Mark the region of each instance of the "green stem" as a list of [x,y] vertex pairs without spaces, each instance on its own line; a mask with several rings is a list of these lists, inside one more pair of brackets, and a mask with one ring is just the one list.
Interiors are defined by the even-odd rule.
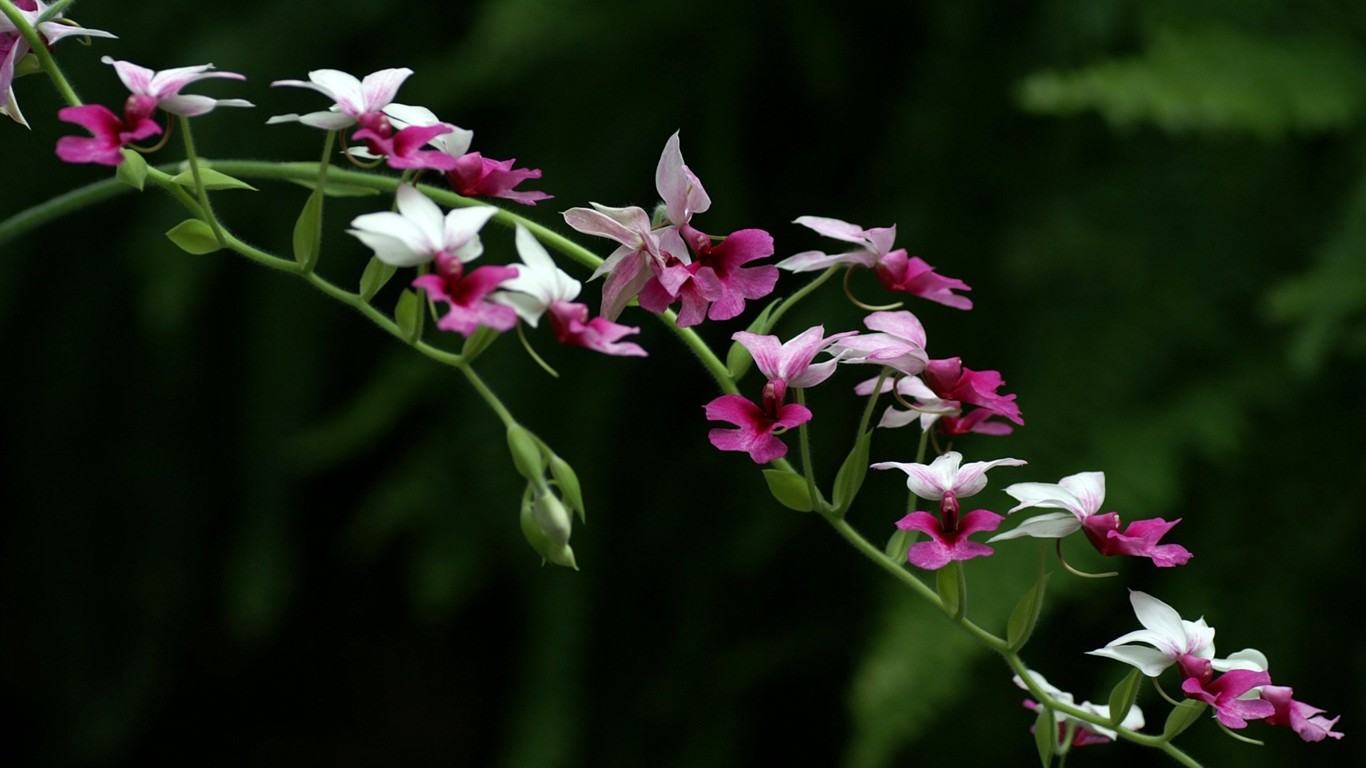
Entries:
[[[832,510],[820,493],[815,479],[810,447],[810,442],[806,422],[798,425],[799,435],[799,448],[801,456],[803,472],[808,488],[808,494],[815,510],[828,515]],[[804,388],[798,387],[795,390],[795,402],[805,408]]]
[[828,268],[818,276],[796,291],[789,297],[783,300],[773,312],[768,321],[769,328],[774,326],[785,313],[827,281],[841,269],[840,264]]
[[226,246],[225,234],[222,227],[212,209],[207,189],[203,180],[198,157],[195,150],[189,118],[182,115],[179,119],[188,163],[195,183],[196,197],[202,209],[203,218],[210,227],[220,245]]
[[71,106],[80,106],[82,102],[59,68],[51,54],[46,43],[36,29],[30,25],[19,9],[8,0],[0,0],[0,12],[6,16],[26,42],[62,98]]
[[1119,726],[1112,725],[1109,720],[1052,697],[1039,686],[1023,661],[1016,653],[1005,650],[1002,655],[1015,673],[1024,683],[1032,696],[1042,704],[1055,711],[1061,712],[1078,720],[1115,731],[1121,738],[1141,745],[1159,749],[1188,768],[1202,768],[1200,763],[1162,737],[1145,734]]
[[[914,575],[886,556],[884,552],[870,543],[843,519],[827,514],[826,519],[836,532],[868,559],[939,609],[943,609],[942,601],[932,588],[927,585]],[[1009,653],[1008,645],[1005,640],[989,632],[965,617],[949,617],[961,628],[987,647],[1003,655]]]
[[486,403],[498,416],[507,428],[517,427],[517,422],[495,394],[475,371],[472,366],[462,364],[457,366],[467,379],[471,385]]

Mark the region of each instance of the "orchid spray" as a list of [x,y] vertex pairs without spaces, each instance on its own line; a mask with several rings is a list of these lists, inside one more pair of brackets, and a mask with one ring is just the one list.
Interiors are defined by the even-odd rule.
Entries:
[[[18,120],[11,73],[31,56],[68,103],[56,115],[28,116],[34,132],[17,137],[67,163],[92,165],[90,174],[113,173],[128,191],[159,187],[185,218],[166,232],[170,244],[192,254],[227,252],[298,279],[367,318],[402,345],[458,373],[502,424],[512,471],[525,482],[516,522],[538,561],[578,569],[571,538],[586,517],[585,494],[571,463],[518,418],[476,365],[502,335],[516,335],[527,354],[527,375],[556,374],[535,349],[561,343],[582,363],[644,366],[655,356],[674,352],[641,343],[639,323],[658,322],[698,363],[720,393],[708,402],[692,402],[699,433],[738,471],[757,469],[779,506],[811,514],[879,569],[1003,660],[1033,713],[1034,745],[1044,765],[1060,764],[1073,748],[1124,741],[1159,751],[1185,766],[1202,764],[1175,743],[1180,734],[1203,716],[1239,736],[1253,724],[1287,727],[1306,742],[1342,738],[1337,718],[1295,699],[1292,688],[1274,683],[1265,657],[1251,649],[1218,658],[1212,630],[1144,592],[1105,590],[1102,599],[1131,605],[1142,627],[1087,653],[1133,667],[1102,705],[1078,701],[1025,663],[1024,652],[1043,610],[1054,561],[1071,578],[1088,577],[1063,559],[1063,540],[1082,540],[1102,556],[1132,559],[1143,567],[1180,568],[1194,557],[1183,545],[1164,540],[1182,520],[1140,519],[1121,525],[1120,513],[1105,508],[1105,474],[1083,470],[1052,483],[1031,480],[1024,458],[971,459],[953,444],[969,434],[994,440],[1025,426],[1022,412],[1000,371],[967,367],[954,349],[941,349],[915,313],[918,301],[967,312],[988,298],[896,245],[896,225],[866,227],[800,210],[793,223],[843,246],[844,252],[805,251],[786,256],[770,230],[750,225],[717,237],[698,228],[732,201],[713,199],[684,157],[680,132],[664,137],[654,176],[658,206],[578,205],[538,223],[523,208],[551,198],[547,191],[515,189],[543,173],[468,151],[474,134],[419,106],[394,103],[401,86],[421,75],[401,66],[358,76],[331,68],[269,83],[298,94],[298,111],[261,120],[267,131],[322,131],[320,162],[204,161],[195,148],[191,122],[213,119],[217,107],[250,108],[244,76],[203,64],[158,70],[105,56],[130,95],[113,106],[81,103],[48,48],[65,35],[109,35],[55,22],[61,13],[38,1],[0,0],[0,107]],[[300,209],[285,256],[248,242],[215,212],[210,196],[255,194],[248,181],[287,179],[309,188],[271,203]],[[1027,547],[1040,553],[1038,576],[1015,596],[1016,606],[1003,627],[985,626],[969,613],[970,568],[1006,547]],[[848,300],[866,311],[861,328],[785,325],[788,313],[842,276]],[[323,216],[332,197],[358,190],[384,196],[372,211],[350,218],[342,252],[323,254],[324,230],[341,226]],[[864,481],[897,473],[905,474],[906,504],[902,510],[867,510],[860,530],[849,521]],[[819,478],[811,455],[818,430],[822,446],[853,435],[834,478]],[[9,238],[53,214],[74,212],[69,201],[41,204],[0,226]],[[1139,703],[1140,677],[1156,678],[1178,669],[1177,699]],[[851,294],[849,274],[869,269],[891,304],[871,306]],[[839,424],[839,409],[816,407],[807,394],[819,386],[824,397],[854,397],[861,417],[855,425]],[[316,271],[322,257],[353,267],[353,284],[337,283]],[[173,123],[184,151],[166,164],[149,164],[143,156],[167,150]],[[697,328],[739,320],[714,336],[730,343],[714,348]],[[1018,503],[1008,509],[988,491],[988,473]],[[228,99],[181,92],[189,86],[220,88]],[[59,121],[83,127],[90,135],[58,135]],[[583,244],[558,233],[563,226],[585,236]],[[905,426],[920,429],[906,449]],[[585,283],[601,297],[582,301]]]

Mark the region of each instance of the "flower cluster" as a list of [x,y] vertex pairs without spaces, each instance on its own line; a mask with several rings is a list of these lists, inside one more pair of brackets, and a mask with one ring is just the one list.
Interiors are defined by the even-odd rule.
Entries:
[[1245,649],[1222,659],[1215,657],[1214,640],[1215,631],[1201,618],[1193,622],[1185,620],[1171,606],[1142,592],[1131,591],[1130,600],[1137,617],[1144,628],[1126,634],[1089,654],[1117,660],[1133,666],[1146,676],[1155,678],[1174,665],[1181,673],[1181,688],[1186,697],[1211,706],[1219,723],[1230,729],[1244,729],[1249,721],[1260,720],[1274,726],[1290,726],[1304,741],[1317,742],[1327,738],[1340,739],[1343,733],[1332,730],[1339,718],[1326,718],[1321,709],[1293,699],[1293,688],[1272,685],[1267,658],[1256,649]]
[[573,303],[581,285],[559,269],[536,239],[519,224],[515,240],[523,265],[465,267],[484,253],[479,231],[499,210],[485,205],[453,209],[443,215],[439,207],[413,185],[401,185],[396,194],[397,210],[364,214],[353,219],[349,232],[371,248],[378,260],[392,267],[433,267],[434,271],[416,277],[411,284],[425,293],[431,302],[445,304],[446,310],[437,323],[439,329],[470,336],[480,327],[502,332],[514,328],[519,316],[533,328],[547,312],[558,341],[616,356],[645,356],[645,351],[637,345],[620,339],[639,330],[597,318],[589,319],[586,305]]
[[335,101],[330,109],[301,115],[296,113],[275,116],[266,121],[271,124],[293,122],[333,131],[356,127],[350,138],[364,147],[351,150],[351,156],[383,158],[389,167],[402,170],[427,169],[442,172],[454,190],[461,195],[498,197],[529,205],[552,197],[544,192],[515,190],[522,181],[541,177],[540,169],[513,169],[514,160],[501,161],[484,158],[479,152],[468,152],[474,133],[441,121],[427,108],[392,103],[400,86],[413,72],[407,68],[391,68],[372,73],[360,79],[340,70],[324,69],[308,72],[308,81],[277,80],[271,85],[307,88],[319,92]]
[[[531,206],[552,196],[517,187],[543,174],[471,151],[473,132],[441,120],[426,107],[393,103],[412,70],[392,67],[358,78],[333,68],[310,71],[307,80],[277,80],[271,85],[313,90],[333,100],[327,110],[271,116],[267,123],[299,123],[328,131],[326,147],[340,134],[344,155],[355,163],[385,164],[403,175],[375,186],[395,190],[393,208],[354,216],[347,231],[374,254],[357,293],[329,291],[375,318],[374,294],[399,269],[414,269],[395,312],[377,322],[421,350],[468,372],[483,340],[514,329],[530,351],[523,331],[546,322],[558,342],[612,356],[645,357],[644,348],[627,339],[640,329],[615,322],[632,302],[678,329],[739,318],[750,302],[771,295],[781,273],[826,272],[808,288],[813,289],[839,268],[872,270],[882,288],[956,309],[971,310],[970,287],[895,246],[896,225],[869,229],[834,218],[801,215],[794,223],[854,248],[844,252],[804,251],[770,265],[775,239],[764,229],[744,228],[716,238],[693,224],[713,203],[698,177],[683,160],[678,132],[667,139],[655,170],[655,187],[661,201],[652,214],[639,207],[577,206],[562,213],[570,228],[617,244],[602,262],[505,209],[456,197],[495,197]],[[708,349],[699,349],[725,393],[702,406],[706,420],[731,425],[709,429],[708,440],[718,450],[745,453],[755,464],[778,464],[765,472],[775,496],[794,508],[819,511],[839,528],[867,469],[903,471],[912,511],[896,520],[889,556],[879,562],[901,578],[919,580],[901,561],[928,572],[996,553],[993,544],[1022,538],[1061,539],[1079,531],[1101,555],[1141,557],[1164,569],[1184,565],[1193,556],[1184,546],[1161,541],[1180,520],[1149,518],[1123,525],[1117,511],[1104,512],[1105,473],[1077,472],[1054,483],[1020,482],[1003,490],[1018,503],[1003,515],[984,507],[963,511],[962,502],[986,490],[988,470],[1027,465],[1021,458],[966,462],[953,442],[971,435],[1006,436],[1025,423],[1000,371],[968,369],[959,357],[930,358],[925,325],[899,303],[864,316],[866,330],[829,332],[819,323],[785,340],[771,330],[806,290],[770,304],[746,329],[727,334],[734,344],[726,364]],[[1238,730],[1255,720],[1291,728],[1306,742],[1343,737],[1325,711],[1294,699],[1292,688],[1273,685],[1265,655],[1251,648],[1217,659],[1213,631],[1202,619],[1187,622],[1167,604],[1135,590],[1129,598],[1142,627],[1088,653],[1127,663],[1154,679],[1175,665],[1184,697],[1212,708],[1220,725]],[[57,116],[91,134],[59,138],[55,152],[65,162],[120,165],[129,146],[170,131],[156,120],[158,112],[184,119],[251,102],[181,93],[200,79],[246,79],[208,64],[156,71],[105,56],[130,94],[118,111],[99,105],[66,106]],[[1076,699],[1027,669],[1016,654],[1034,627],[1047,578],[1045,572],[1010,617],[1005,640],[969,625],[1024,675],[1014,681],[1035,696],[1024,704],[1039,715],[1041,754],[1110,741],[1144,727],[1144,714],[1121,688],[1105,707]],[[573,517],[585,514],[577,479],[567,463],[513,419],[485,386],[479,389],[505,422],[514,466],[527,481],[520,518],[525,536],[545,561],[576,568],[569,542]],[[853,388],[867,400],[855,441],[826,502],[811,471],[807,430],[815,417],[804,393],[830,379],[842,365],[872,365],[878,374]],[[877,402],[885,394],[895,401],[881,413],[877,428],[921,427],[915,461],[869,461]],[[294,234],[298,273],[321,280],[312,267],[329,165],[326,159]],[[0,18],[0,110],[22,123],[11,84],[30,45],[7,18]],[[186,249],[241,246],[224,234],[209,205],[187,136],[196,187],[188,238],[207,230],[215,239]],[[12,0],[47,45],[70,35],[112,36],[63,23],[39,0]],[[603,280],[599,317],[578,301],[583,285],[556,264],[545,244],[558,245]],[[474,264],[485,255],[484,227],[496,218],[512,226],[518,263]],[[967,579],[956,565],[935,579],[940,606],[962,623]],[[437,328],[467,340],[459,356],[423,340],[423,310],[430,310]],[[794,427],[802,436],[802,473],[789,469],[783,434]],[[739,393],[750,360],[764,378],[756,402]],[[1049,509],[981,542],[971,537],[999,530],[1009,515],[1028,509]],[[416,184],[427,170],[441,174],[456,195]],[[679,331],[686,342],[705,348],[699,333]],[[801,486],[796,501],[783,497],[794,481]],[[242,246],[241,251],[265,262],[272,257]],[[938,505],[922,512],[918,499]]]
[[667,142],[656,168],[656,188],[663,202],[655,221],[640,207],[614,208],[592,203],[592,208],[574,207],[564,213],[564,220],[579,232],[611,239],[620,245],[593,274],[594,279],[605,275],[601,315],[613,321],[634,298],[648,311],[661,313],[677,302],[681,304],[676,324],[681,328],[696,325],[707,319],[723,322],[742,314],[746,301],[761,298],[773,292],[779,273],[772,265],[746,266],[751,262],[770,257],[774,252],[773,238],[763,229],[742,229],[724,238],[713,238],[692,226],[692,216],[710,209],[711,201],[698,178],[683,161],[677,132]]
[[123,161],[122,148],[136,142],[162,133],[162,127],[151,118],[157,110],[184,117],[202,115],[219,106],[251,107],[252,103],[239,99],[214,99],[206,96],[181,94],[181,89],[193,82],[207,78],[246,79],[240,74],[213,70],[212,64],[182,67],[157,72],[126,61],[118,61],[106,56],[101,61],[114,66],[117,75],[130,92],[120,115],[101,105],[68,106],[59,111],[60,120],[83,126],[92,133],[92,137],[63,137],[57,144],[56,154],[66,162],[117,165]]

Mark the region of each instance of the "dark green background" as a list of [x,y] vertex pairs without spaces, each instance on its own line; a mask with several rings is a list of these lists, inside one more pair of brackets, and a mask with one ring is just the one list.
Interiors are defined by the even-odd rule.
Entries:
[[[590,522],[573,536],[582,572],[542,568],[517,531],[518,484],[498,424],[456,373],[427,362],[298,281],[225,255],[186,256],[160,236],[184,215],[161,194],[127,195],[0,245],[0,596],[0,686],[9,712],[0,757],[6,764],[129,766],[164,757],[204,765],[728,766],[790,761],[854,766],[1031,765],[1030,717],[1006,669],[856,556],[816,519],[776,507],[745,457],[711,450],[700,408],[716,391],[663,329],[637,311],[649,360],[611,360],[537,341],[563,378],[551,381],[505,338],[479,364],[515,413],[575,464],[585,484]],[[1046,624],[1026,655],[1053,682],[1101,702],[1125,668],[1081,654],[1135,627],[1124,587],[1142,588],[1217,627],[1220,654],[1253,645],[1271,656],[1273,677],[1342,718],[1343,742],[1304,746],[1288,729],[1248,728],[1266,747],[1237,744],[1203,721],[1181,740],[1209,765],[1353,764],[1362,761],[1361,551],[1366,479],[1362,373],[1366,368],[1366,9],[1346,0],[854,4],[510,0],[456,3],[86,3],[71,16],[120,40],[60,44],[56,53],[86,100],[114,105],[123,97],[103,54],[158,68],[210,62],[248,76],[247,84],[207,81],[191,91],[257,102],[194,121],[205,156],[311,161],[322,134],[298,125],[262,126],[267,115],[323,108],[321,95],[266,85],[316,69],[414,68],[399,97],[475,131],[475,149],[546,171],[539,187],[557,195],[528,214],[563,231],[558,211],[590,201],[651,206],[657,153],[673,130],[715,203],[696,223],[715,234],[757,225],[775,233],[779,256],[831,244],[788,222],[804,213],[899,227],[898,244],[975,287],[970,314],[919,302],[932,354],[1003,372],[1029,423],[1013,437],[962,440],[968,459],[1027,458],[1029,468],[995,470],[981,505],[1005,510],[1004,484],[1103,468],[1109,480],[1108,506],[1129,518],[1184,518],[1171,536],[1197,555],[1173,572],[1125,562],[1123,579],[1085,582],[1058,574]],[[0,218],[108,173],[56,161],[56,96],[35,76],[16,83],[33,131],[0,124]],[[235,232],[282,253],[305,191],[266,183],[260,193],[222,192],[214,200]],[[973,608],[995,627],[1028,583],[1033,547],[1025,541],[971,571]],[[855,374],[846,371],[814,394],[817,469],[827,480],[847,449]],[[383,202],[346,200],[330,204],[322,271],[352,281],[369,253],[341,228]],[[903,505],[900,477],[874,473],[850,520],[882,542]],[[856,329],[860,315],[832,288],[779,329]],[[1153,764],[1154,753],[1125,744],[1081,750],[1068,765]],[[874,442],[874,460],[911,460],[913,435],[889,432]],[[491,230],[488,259],[510,259],[510,236]],[[743,322],[703,328],[719,344]],[[1111,566],[1068,547],[1083,568]],[[1146,690],[1150,719],[1165,708]]]

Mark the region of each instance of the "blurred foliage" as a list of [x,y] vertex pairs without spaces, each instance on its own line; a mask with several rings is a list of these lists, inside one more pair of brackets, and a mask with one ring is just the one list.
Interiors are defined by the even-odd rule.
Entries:
[[[639,315],[648,361],[594,359],[578,350],[542,349],[563,378],[542,377],[509,338],[494,345],[479,367],[522,420],[576,465],[587,495],[589,523],[574,532],[581,573],[538,567],[515,523],[519,488],[497,423],[459,377],[404,352],[362,320],[289,279],[216,254],[191,258],[163,240],[179,211],[125,196],[0,246],[0,496],[1,688],[14,718],[0,755],[5,764],[125,766],[171,756],[197,764],[745,765],[783,760],[856,766],[1033,763],[1028,715],[1006,669],[852,555],[816,519],[778,508],[744,457],[711,450],[700,408],[715,392],[661,328]],[[846,4],[494,0],[387,7],[370,1],[202,4],[188,23],[177,4],[84,1],[73,17],[121,37],[55,51],[87,100],[121,99],[104,54],[158,68],[211,61],[250,80],[206,84],[203,93],[245,95],[259,105],[197,120],[197,143],[208,156],[313,159],[320,134],[297,126],[260,126],[267,115],[322,107],[319,95],[264,85],[318,68],[413,67],[400,96],[476,132],[473,149],[543,169],[552,200],[530,214],[562,230],[557,211],[586,202],[651,205],[658,148],[674,129],[715,204],[697,223],[714,233],[758,225],[776,234],[779,256],[824,245],[787,221],[806,213],[899,227],[898,244],[975,287],[970,314],[918,303],[933,355],[1003,372],[1029,423],[1011,438],[963,440],[968,458],[1026,457],[1029,467],[996,470],[981,505],[1001,509],[1004,484],[1103,468],[1111,506],[1127,518],[1183,517],[1172,535],[1197,557],[1175,573],[1125,563],[1123,580],[1053,579],[1045,620],[1025,656],[1054,683],[1099,702],[1124,670],[1080,654],[1134,628],[1123,588],[1143,588],[1218,628],[1221,652],[1255,644],[1303,699],[1343,715],[1344,742],[1304,746],[1286,730],[1251,727],[1265,748],[1234,744],[1207,722],[1182,739],[1211,764],[1358,763],[1366,687],[1356,611],[1366,478],[1360,384],[1366,371],[1366,165],[1362,140],[1366,7],[1344,0]],[[0,168],[1,216],[105,175],[54,161],[57,99],[37,77],[15,84],[33,132],[9,126]],[[244,238],[284,253],[306,190],[263,184],[261,193],[219,193],[214,205]],[[1033,580],[1034,552],[1024,545],[969,571],[972,610],[995,627]],[[832,478],[856,415],[847,372],[812,394],[819,476]],[[343,283],[357,279],[368,254],[341,230],[374,200],[330,201],[321,270]],[[902,480],[873,472],[850,519],[879,542],[904,508]],[[831,289],[779,328],[857,328],[860,314]],[[1148,751],[1117,745],[1082,750],[1068,764],[1150,764]],[[873,441],[873,460],[908,460],[915,437],[891,432]],[[485,237],[491,261],[511,258],[511,239],[496,231]],[[703,330],[720,345],[744,320]],[[1068,561],[1102,571],[1083,546]]]

